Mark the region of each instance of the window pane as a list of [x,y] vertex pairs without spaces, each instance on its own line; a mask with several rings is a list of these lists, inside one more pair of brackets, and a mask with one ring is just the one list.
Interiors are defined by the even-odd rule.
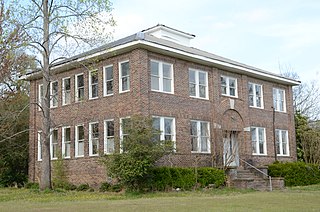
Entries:
[[70,80],[70,78],[66,78],[68,79],[64,79],[64,90],[66,91],[71,89]]
[[230,96],[235,96],[235,88],[230,88]]
[[226,86],[226,79],[223,77],[221,77],[221,86]]
[[253,84],[249,83],[248,88],[249,95],[253,95]]
[[167,135],[168,134],[172,134],[172,119],[164,119],[165,134]]
[[66,143],[68,144],[65,144],[65,151],[64,149],[65,153],[64,151],[64,157],[70,157],[70,145],[71,147],[70,143]]
[[171,92],[171,79],[163,79],[163,90],[166,92]]
[[65,128],[65,141],[71,141],[71,133],[70,128]]
[[93,85],[92,88],[92,97],[98,97],[98,85]]
[[165,64],[163,64],[163,77],[168,78],[172,79],[171,78],[171,65]]
[[126,63],[121,63],[121,73],[122,77],[125,76],[129,75],[129,62],[124,62]]
[[106,80],[112,80],[113,78],[113,67],[111,66],[109,67],[107,67],[106,70]]
[[199,87],[199,96],[203,98],[206,98],[206,87],[201,85]]
[[191,124],[191,128],[190,129],[191,135],[197,136],[198,135],[197,130],[197,122],[192,121]]
[[192,147],[192,151],[198,151],[198,141],[197,137],[192,137],[191,139]]
[[255,155],[257,153],[256,149],[257,149],[256,145],[256,141],[253,140],[252,143],[252,151]]
[[205,137],[201,137],[201,152],[208,152],[208,144],[207,146],[208,142],[208,139]]
[[151,75],[154,75],[159,76],[159,67],[158,62],[152,61],[151,61],[150,65],[151,63]]
[[189,83],[189,92],[190,96],[196,96],[196,85],[191,83]]
[[114,136],[114,122],[112,121],[107,121],[107,136]]
[[235,80],[234,79],[230,79],[229,77],[229,86],[233,88],[235,88]]
[[83,155],[84,155],[84,142],[82,141],[78,143],[78,155],[77,153],[78,156]]
[[157,130],[160,130],[160,118],[153,118],[153,128]]
[[261,107],[261,97],[256,97],[256,105],[257,107]]
[[206,80],[207,82],[206,77],[206,73],[200,72],[199,73],[199,84],[204,85],[206,85]]
[[92,142],[92,154],[98,154],[98,139],[94,139]]
[[197,72],[190,70],[189,71],[189,82],[196,84],[194,83],[196,83],[195,74]]
[[107,143],[106,147],[107,149],[107,153],[113,153],[114,151],[114,138],[109,138],[108,140],[107,138]]
[[157,77],[152,76],[151,79],[151,89],[155,90],[159,90],[159,78]]
[[114,93],[113,92],[113,81],[108,81],[107,84],[107,95]]
[[79,87],[83,87],[84,85],[84,80],[83,75],[79,75],[78,77],[77,75],[77,86]]
[[122,91],[125,91],[129,89],[129,80],[126,76],[125,78],[122,78]]
[[84,96],[84,88],[80,88],[79,90],[78,88],[78,96],[79,100],[82,100]]
[[256,88],[256,94],[257,96],[261,96],[261,86],[260,85],[256,85],[255,90]]
[[225,88],[227,87],[222,86],[221,88],[221,92],[222,94],[226,94],[227,89]]
[[208,137],[209,136],[208,127],[208,123],[202,122],[200,122],[201,132],[201,136],[205,136]]
[[254,106],[254,97],[250,95],[249,98],[249,106]]
[[99,83],[98,82],[98,72],[97,71],[93,71],[92,73],[91,71],[91,84]]
[[84,127],[82,126],[78,126],[78,140],[83,140],[84,138]]
[[256,128],[251,128],[251,137],[252,141],[257,141],[256,134]]

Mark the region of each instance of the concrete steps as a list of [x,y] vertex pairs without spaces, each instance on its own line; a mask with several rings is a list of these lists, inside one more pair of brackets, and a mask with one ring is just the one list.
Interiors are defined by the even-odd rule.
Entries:
[[[270,191],[270,179],[257,171],[252,169],[249,169],[237,168],[229,172],[229,185],[232,187],[246,189],[252,189],[262,191]],[[284,187],[284,182],[282,178],[275,178],[271,181],[273,189],[283,189]]]

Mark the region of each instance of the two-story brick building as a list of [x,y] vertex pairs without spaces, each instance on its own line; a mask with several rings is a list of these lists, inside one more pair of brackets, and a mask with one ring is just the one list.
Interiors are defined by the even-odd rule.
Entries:
[[[151,28],[60,62],[53,67],[50,90],[51,98],[51,112],[53,123],[51,138],[51,157],[54,161],[61,152],[65,163],[69,180],[75,184],[86,183],[96,185],[106,180],[105,168],[98,163],[99,155],[121,151],[121,123],[134,114],[139,114],[153,117],[155,128],[161,130],[161,139],[173,140],[176,149],[175,153],[158,161],[160,165],[173,166],[243,166],[242,160],[257,166],[264,165],[274,162],[275,154],[280,161],[296,161],[296,149],[292,95],[292,86],[300,84],[299,82],[203,51],[189,46],[189,41],[196,36],[162,25],[158,25]],[[29,180],[38,182],[41,159],[41,126],[42,112],[36,104],[30,104],[30,135]],[[43,93],[41,73],[37,71],[28,77],[31,86],[30,103],[38,102],[40,106]]]

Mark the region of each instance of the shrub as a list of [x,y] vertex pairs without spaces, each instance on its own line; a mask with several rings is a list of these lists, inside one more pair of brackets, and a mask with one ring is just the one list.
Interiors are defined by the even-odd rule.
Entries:
[[29,182],[27,183],[26,183],[24,187],[27,189],[39,189],[39,184],[34,182]]
[[196,174],[194,168],[174,168],[162,167],[158,167],[151,170],[150,178],[148,182],[149,187],[153,190],[163,191],[166,190],[166,191],[173,188],[180,188],[185,190],[189,190],[196,186],[197,181],[203,187],[208,186],[210,184],[214,184],[217,188],[225,183],[225,176],[224,171],[214,168],[197,168],[197,179]]
[[208,168],[204,167],[202,168],[198,168],[197,173],[197,178],[198,184],[199,182],[201,186],[204,187],[208,186],[209,184],[213,184],[217,187],[224,185],[225,181],[225,175],[223,170],[221,170],[213,168]]
[[111,184],[107,182],[103,182],[105,183],[102,183],[99,189],[100,192],[103,192],[110,191],[111,185]]
[[79,191],[88,191],[90,188],[91,187],[87,184],[82,184],[78,186],[76,190]]
[[279,163],[280,162],[269,165],[268,170],[270,176],[275,177],[284,177],[285,185],[288,186],[302,186],[320,183],[320,171],[318,165],[311,164],[307,164],[303,162],[295,162]]

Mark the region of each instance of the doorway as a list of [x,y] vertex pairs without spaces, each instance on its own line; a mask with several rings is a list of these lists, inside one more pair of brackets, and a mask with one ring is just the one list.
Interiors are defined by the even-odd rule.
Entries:
[[223,150],[223,154],[224,166],[231,166],[235,167],[239,166],[239,153],[238,136],[238,132],[236,131],[225,131],[223,139],[223,143],[224,147]]

